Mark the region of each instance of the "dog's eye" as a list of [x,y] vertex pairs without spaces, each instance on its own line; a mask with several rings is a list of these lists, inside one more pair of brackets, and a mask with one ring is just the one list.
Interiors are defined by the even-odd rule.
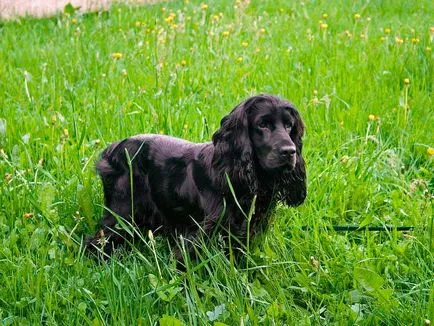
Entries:
[[263,129],[268,128],[270,127],[270,123],[266,121],[261,121],[258,125],[259,128]]
[[285,123],[284,127],[285,127],[286,130],[290,131],[292,129],[292,125],[289,123]]

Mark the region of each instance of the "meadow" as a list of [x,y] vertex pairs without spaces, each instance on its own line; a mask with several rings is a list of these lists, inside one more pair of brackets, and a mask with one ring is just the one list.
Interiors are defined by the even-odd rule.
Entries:
[[[434,177],[434,135],[433,76],[434,4],[431,0],[411,1],[271,1],[253,0],[200,2],[184,0],[139,7],[115,6],[106,12],[81,14],[70,8],[55,17],[42,19],[25,18],[0,22],[0,316],[2,325],[292,325],[428,325],[434,322],[434,238],[433,215]],[[300,208],[277,207],[271,228],[249,247],[242,262],[234,261],[221,248],[218,238],[201,244],[201,259],[188,261],[186,271],[178,271],[166,239],[144,235],[141,246],[120,250],[112,259],[100,262],[85,255],[81,239],[95,232],[103,210],[102,187],[93,167],[100,153],[110,142],[139,133],[163,133],[199,142],[210,140],[222,117],[246,97],[259,93],[273,93],[288,99],[298,107],[306,125],[304,152],[308,175],[308,198]],[[415,230],[401,233],[394,229],[383,232],[335,232],[331,228],[336,225],[383,226],[412,226]]]

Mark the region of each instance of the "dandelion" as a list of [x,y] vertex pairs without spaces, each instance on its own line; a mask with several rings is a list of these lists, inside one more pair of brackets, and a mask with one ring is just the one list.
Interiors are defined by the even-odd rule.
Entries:
[[389,28],[385,28],[384,31],[386,34],[391,34],[391,29]]
[[430,156],[434,156],[434,148],[430,147],[427,149],[427,154]]
[[241,43],[242,47],[246,47],[250,44],[249,43],[245,41]]
[[410,79],[409,78],[405,78],[404,81],[404,85],[409,86],[410,84]]
[[123,54],[119,52],[115,52],[111,54],[111,57],[116,60],[118,60],[122,58],[123,56]]
[[355,14],[354,15],[354,19],[357,20],[361,18],[361,15],[357,13]]
[[164,20],[169,24],[173,23],[175,18],[176,18],[176,14],[172,13],[170,13],[169,16],[167,16]]
[[121,73],[123,77],[124,75],[124,77],[127,76],[127,70],[126,69],[122,69]]
[[404,40],[402,38],[398,37],[396,37],[395,40],[398,45],[405,43],[404,42]]
[[218,15],[213,15],[212,18],[213,23],[214,22],[218,22],[220,20],[220,16]]
[[430,33],[433,34],[434,34],[434,26],[430,27]]
[[238,56],[236,60],[239,62],[242,62],[244,60],[242,56],[239,56],[239,58]]
[[228,31],[224,31],[222,34],[223,36],[228,37],[230,34],[230,32]]
[[201,9],[205,11],[208,9],[208,5],[204,3],[201,4]]
[[345,33],[346,36],[351,39],[353,35],[352,34],[350,31],[346,30]]
[[186,66],[187,64],[186,60],[181,60],[180,65],[182,66]]
[[30,219],[34,217],[34,213],[24,213],[23,216],[25,219]]
[[326,30],[328,28],[328,24],[324,23],[321,23],[320,26],[321,29]]
[[256,53],[260,53],[261,51],[261,49],[260,48],[256,48],[255,51]]
[[411,41],[413,44],[418,44],[420,41],[420,39],[418,38],[412,38]]
[[368,116],[369,121],[375,121],[375,115],[371,114]]
[[259,30],[261,34],[265,34],[266,33],[266,29],[264,28],[262,28]]
[[77,24],[78,22],[77,18],[72,18],[71,20],[71,24]]
[[425,51],[426,49],[426,52],[431,52],[432,50],[432,48],[430,47],[426,47]]
[[366,34],[362,33],[360,35],[361,40],[362,39],[366,39]]
[[140,21],[136,21],[135,25],[136,27],[140,27],[141,26],[141,22]]
[[328,14],[327,13],[323,13],[322,16],[323,19],[327,19],[328,18]]
[[166,12],[167,9],[164,7],[162,7],[161,10],[163,13]]

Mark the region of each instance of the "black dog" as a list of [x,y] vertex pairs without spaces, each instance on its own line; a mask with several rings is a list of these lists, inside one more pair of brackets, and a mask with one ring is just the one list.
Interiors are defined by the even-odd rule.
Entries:
[[[87,243],[90,249],[100,248],[108,255],[116,245],[125,241],[128,234],[115,228],[117,221],[113,214],[120,216],[144,231],[150,230],[169,235],[182,235],[193,240],[201,228],[208,235],[219,225],[241,240],[262,230],[268,225],[270,210],[278,200],[292,207],[301,204],[306,196],[306,174],[302,151],[303,123],[297,111],[291,103],[270,95],[259,95],[250,98],[235,107],[230,114],[222,119],[220,129],[212,136],[212,143],[194,143],[169,136],[146,134],[134,136],[112,144],[102,154],[102,158],[96,167],[102,179],[104,190],[106,211],[102,224],[102,229]],[[250,234],[248,234],[247,219],[238,206],[247,214],[256,195],[255,210],[250,222]],[[228,178],[232,185],[234,193],[229,189]]]

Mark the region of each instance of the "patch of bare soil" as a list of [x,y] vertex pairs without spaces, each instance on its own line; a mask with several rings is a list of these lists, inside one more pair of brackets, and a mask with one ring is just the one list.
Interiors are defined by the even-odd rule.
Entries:
[[0,0],[0,19],[9,19],[24,16],[30,16],[39,17],[50,16],[62,11],[69,2],[74,7],[79,7],[81,12],[96,11],[107,9],[114,3],[126,3],[134,5],[141,4],[149,4],[158,2],[158,0]]

